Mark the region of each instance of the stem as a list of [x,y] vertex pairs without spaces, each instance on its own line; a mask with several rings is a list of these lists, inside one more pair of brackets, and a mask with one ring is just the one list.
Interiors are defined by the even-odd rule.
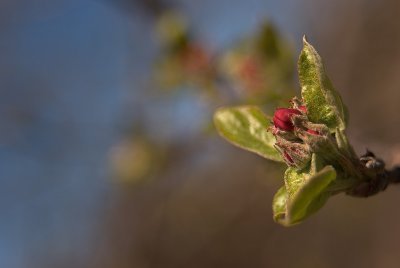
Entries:
[[359,160],[360,166],[360,170],[359,170],[362,175],[362,180],[346,192],[347,194],[352,196],[359,197],[368,197],[376,194],[380,192],[385,190],[389,184],[394,183],[400,183],[400,166],[396,167],[391,170],[385,169],[385,163],[380,159],[376,158],[372,152],[368,151],[365,155],[361,156]]
[[387,171],[389,183],[400,183],[400,166],[397,166],[392,169],[388,171]]

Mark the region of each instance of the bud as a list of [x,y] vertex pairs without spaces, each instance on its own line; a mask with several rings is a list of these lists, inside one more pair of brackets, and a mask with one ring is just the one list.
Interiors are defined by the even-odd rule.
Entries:
[[298,110],[304,114],[308,113],[307,112],[307,108],[304,104],[303,101],[296,97],[293,97],[290,101],[291,107],[294,109]]
[[293,115],[299,115],[303,114],[298,110],[297,109],[285,108],[277,108],[275,112],[273,118],[273,122],[275,127],[281,130],[286,131],[292,131],[294,130],[294,126],[291,118],[292,118]]
[[277,108],[273,117],[273,127],[269,129],[276,139],[275,147],[281,154],[284,161],[290,166],[300,168],[304,167],[311,159],[312,152],[320,155],[328,162],[336,164],[343,167],[349,175],[354,173],[351,162],[342,155],[339,150],[334,136],[330,133],[329,128],[325,125],[310,122],[307,113],[307,108],[301,100],[295,97],[290,102],[292,107],[288,108]]
[[284,160],[287,164],[287,165],[299,168],[303,168],[310,160],[311,158],[311,154],[309,146],[307,144],[288,141],[284,139],[277,136],[277,142],[275,143],[275,147],[281,154]]
[[[307,117],[301,117],[297,116],[292,119],[295,126],[294,130],[294,134],[305,143],[309,145],[313,151],[319,151],[321,147],[326,147],[327,143],[336,143],[333,140],[328,128],[322,124],[316,124],[309,122]],[[331,144],[331,145],[336,147],[335,145]]]
[[298,111],[299,110],[304,114],[308,113],[307,112],[307,109],[305,105],[302,105],[298,107]]
[[317,131],[311,129],[307,129],[307,133],[311,134],[312,135],[319,135],[321,134]]

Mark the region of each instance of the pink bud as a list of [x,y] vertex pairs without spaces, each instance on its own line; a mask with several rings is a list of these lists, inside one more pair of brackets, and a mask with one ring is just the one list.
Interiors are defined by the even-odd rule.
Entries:
[[311,129],[307,129],[307,132],[312,135],[319,135],[321,134],[317,131]]
[[301,113],[300,111],[296,109],[286,108],[277,108],[274,114],[273,121],[275,127],[281,130],[288,131],[293,131],[294,127],[291,118],[294,115],[300,115]]
[[307,107],[303,105],[302,105],[298,107],[298,111],[299,109],[302,113],[306,114],[307,112]]
[[285,151],[283,151],[283,155],[286,161],[286,163],[287,161],[289,165],[292,164],[294,164],[294,162],[291,156]]

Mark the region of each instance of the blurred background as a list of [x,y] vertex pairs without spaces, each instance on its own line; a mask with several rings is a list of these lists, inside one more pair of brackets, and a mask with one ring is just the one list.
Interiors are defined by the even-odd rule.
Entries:
[[399,117],[400,83],[400,2],[393,0],[378,1],[256,0],[241,1],[125,0],[1,0],[0,8],[0,266],[9,268],[52,267],[117,267],[121,268],[198,267],[399,267],[400,215],[398,208],[400,188],[393,186],[375,197],[361,200],[338,194],[321,211],[303,223],[291,228],[282,227],[272,221],[271,203],[273,195],[283,182],[283,167],[232,146],[217,135],[212,125],[212,113],[219,106],[250,103],[259,105],[269,114],[278,106],[285,106],[292,95],[299,94],[295,67],[303,33],[322,55],[331,78],[351,112],[349,135],[359,155],[367,148],[384,158],[390,166],[400,162]]

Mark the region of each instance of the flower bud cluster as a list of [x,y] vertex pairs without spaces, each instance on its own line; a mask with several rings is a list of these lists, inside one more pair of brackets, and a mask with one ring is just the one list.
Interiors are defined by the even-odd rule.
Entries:
[[359,197],[365,197],[373,195],[385,189],[389,182],[383,161],[376,158],[373,154],[369,153],[357,159],[351,146],[340,146],[340,138],[347,138],[338,136],[343,134],[337,132],[331,133],[326,125],[310,122],[307,116],[307,108],[299,99],[295,98],[291,100],[291,107],[287,108],[277,108],[273,117],[273,125],[270,129],[276,139],[275,148],[280,152],[283,159],[289,166],[302,169],[310,163],[313,154],[317,154],[325,163],[334,167],[336,171],[344,181],[339,182],[332,189],[336,192],[346,191],[347,194]]
[[286,163],[290,166],[301,168],[310,162],[312,153],[317,150],[327,142],[329,131],[325,125],[310,123],[307,117],[307,107],[298,99],[294,97],[291,101],[291,108],[277,108],[273,117],[273,126],[270,130],[274,135],[276,139],[275,147],[281,154]]

